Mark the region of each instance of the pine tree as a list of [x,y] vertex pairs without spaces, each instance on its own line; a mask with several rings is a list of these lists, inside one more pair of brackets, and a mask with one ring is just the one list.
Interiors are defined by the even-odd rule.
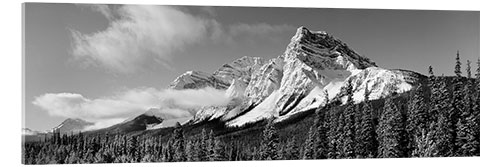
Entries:
[[475,87],[474,92],[472,98],[472,111],[471,116],[467,119],[469,120],[468,122],[472,125],[469,125],[471,130],[470,135],[471,137],[469,138],[470,150],[469,152],[474,156],[479,156],[480,154],[480,62],[478,57],[477,63],[477,67],[475,77],[476,75],[475,82]]
[[191,162],[195,161],[196,157],[195,159],[196,154],[195,156],[194,144],[192,140],[187,140],[185,148],[186,157],[186,161]]
[[208,136],[205,129],[202,129],[200,136],[198,147],[198,158],[196,158],[200,161],[207,161],[209,160],[208,155],[208,146],[207,142],[208,140]]
[[346,106],[344,110],[343,109],[344,120],[345,118],[343,129],[340,138],[342,138],[342,146],[341,157],[346,158],[355,158],[355,127],[354,114],[355,112],[354,107],[355,109],[353,98],[353,89],[352,85],[349,81],[346,89],[347,95]]
[[127,153],[130,158],[131,156],[131,160],[134,162],[138,161],[137,160],[138,154],[138,149],[137,151],[138,146],[138,142],[139,142],[137,138],[137,136],[132,136],[131,138],[130,136],[130,141],[126,143],[128,143],[127,147],[128,153]]
[[174,140],[173,146],[175,150],[173,157],[173,160],[177,162],[179,162],[186,161],[185,146],[185,140],[183,132],[182,127],[177,127],[174,131],[173,141]]
[[325,159],[327,158],[328,150],[327,132],[328,130],[326,126],[326,124],[324,120],[325,114],[325,110],[328,110],[328,107],[324,108],[322,109],[324,110],[317,110],[316,113],[317,113],[314,125],[314,127],[317,131],[315,137],[313,145],[314,147],[314,159]]
[[314,142],[315,134],[314,127],[311,126],[308,133],[308,137],[305,142],[304,144],[303,151],[303,159],[313,159],[314,153]]
[[461,71],[461,63],[460,58],[459,51],[457,51],[456,57],[455,61],[456,60],[455,70],[454,73],[458,76],[456,77],[461,77],[462,72]]
[[335,108],[331,107],[329,112],[330,115],[329,124],[328,138],[328,154],[327,154],[329,159],[336,159],[339,154],[338,148],[339,134],[339,129],[338,127],[340,119],[338,119],[337,115],[335,115],[334,109]]
[[224,153],[223,143],[221,143],[221,141],[217,139],[214,139],[212,143],[212,149],[213,149],[211,157],[210,155],[210,160],[213,161],[222,161],[226,160],[226,157]]
[[297,144],[296,143],[295,137],[293,137],[289,140],[288,140],[284,148],[284,160],[294,160],[299,159],[299,148]]
[[[429,66],[429,70],[428,85],[430,92],[430,98],[428,106],[436,106],[436,103],[438,103],[438,94],[439,88],[437,84],[436,78],[434,75],[432,68],[432,66]],[[438,110],[433,110],[432,108],[430,109],[429,110],[429,122],[433,122],[437,121],[437,116],[439,112]]]
[[221,141],[220,141],[216,138],[214,133],[212,129],[209,135],[207,144],[208,146],[208,156],[210,161],[220,161],[225,160],[224,152]]
[[403,135],[404,131],[402,113],[395,104],[393,97],[389,97],[385,101],[382,114],[380,118],[379,123],[377,130],[378,139],[379,143],[378,153],[378,157],[385,158],[396,158],[404,156]]
[[343,144],[345,139],[343,136],[343,129],[345,125],[345,121],[344,112],[340,112],[337,120],[338,122],[336,130],[337,133],[335,137],[336,139],[335,141],[337,153],[336,151],[336,158],[343,158],[344,152],[343,154],[344,149],[343,148]]
[[456,148],[457,148],[456,152],[456,156],[474,156],[474,146],[476,142],[474,133],[475,123],[476,125],[475,119],[475,115],[473,115],[473,105],[474,101],[473,99],[472,82],[473,81],[469,80],[464,88],[464,101],[465,105],[462,113],[460,114],[458,123],[457,124],[457,136],[455,142]]
[[357,129],[356,137],[357,147],[356,146],[357,155],[362,158],[366,158],[375,157],[376,145],[376,135],[374,125],[373,127],[372,116],[373,110],[371,105],[369,101],[368,95],[369,95],[368,91],[365,91],[365,95],[364,100],[361,111],[360,113],[361,113],[359,125]]
[[438,84],[439,88],[437,96],[437,100],[431,110],[437,111],[438,115],[437,126],[434,126],[438,129],[433,129],[436,133],[434,138],[436,146],[436,156],[444,157],[453,156],[454,140],[453,135],[455,132],[452,119],[453,113],[453,109],[448,90],[445,83],[444,79],[439,79]]
[[467,78],[470,79],[472,75],[471,74],[471,67],[470,63],[471,63],[468,59],[466,65],[467,65],[466,70],[467,74]]
[[[456,132],[457,126],[458,123],[459,125],[459,116],[463,115],[463,114],[468,112],[464,110],[468,109],[466,101],[464,98],[466,89],[463,83],[463,79],[461,75],[461,64],[458,51],[457,52],[457,56],[456,60],[455,73],[456,77],[453,79],[454,81],[452,96],[452,109],[449,118],[451,122],[452,138],[451,140],[456,141],[457,131]],[[455,153],[458,148],[454,145],[452,149],[453,154],[456,154]]]
[[[408,149],[410,153],[419,146],[421,146],[425,143],[418,143],[421,142],[428,142],[424,140],[415,140],[418,138],[426,137],[427,135],[423,130],[428,129],[428,122],[429,118],[427,104],[425,100],[424,89],[423,85],[419,85],[416,89],[415,93],[410,100],[409,106],[408,117],[406,128],[407,134],[409,134],[409,139]],[[417,155],[413,154],[412,156],[420,157],[424,155]],[[421,151],[417,151],[413,153],[424,153]]]
[[434,74],[432,66],[429,66],[428,69],[429,76],[434,76]]
[[433,131],[431,131],[435,129],[436,123],[432,122],[429,129],[431,129],[430,131],[426,129],[422,129],[421,133],[418,134],[413,136],[414,137],[415,145],[411,153],[413,157],[430,157],[434,156],[436,149],[436,145],[433,138],[435,135]]
[[263,160],[274,160],[278,159],[278,144],[279,146],[278,136],[272,120],[268,120],[268,122],[263,132],[263,139],[260,146],[261,146],[260,151],[260,158]]

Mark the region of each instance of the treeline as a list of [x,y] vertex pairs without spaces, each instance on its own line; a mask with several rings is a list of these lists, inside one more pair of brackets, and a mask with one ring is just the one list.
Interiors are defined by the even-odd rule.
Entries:
[[454,77],[435,76],[432,67],[429,67],[429,77],[412,91],[404,94],[396,94],[393,87],[392,95],[381,100],[369,101],[367,93],[363,102],[355,104],[352,97],[353,91],[352,84],[346,87],[347,96],[346,103],[340,106],[338,101],[326,102],[324,106],[315,111],[313,120],[307,129],[296,129],[295,131],[308,131],[307,136],[293,135],[298,133],[281,132],[286,125],[280,125],[268,120],[264,130],[252,130],[245,133],[238,131],[240,137],[235,139],[229,134],[220,134],[216,136],[211,129],[209,133],[204,129],[197,133],[185,133],[183,127],[177,127],[171,134],[161,135],[127,134],[109,135],[105,134],[85,135],[81,134],[69,135],[56,133],[44,141],[24,143],[23,150],[23,164],[117,163],[151,162],[214,161],[271,160],[328,159],[371,158],[480,156],[480,137],[479,133],[480,97],[479,60],[474,78],[471,73],[470,60],[466,65],[466,76],[462,75],[460,58],[457,52]]
[[199,135],[188,138],[185,137],[182,128],[176,128],[172,136],[166,139],[166,141],[162,139],[163,136],[154,137],[121,135],[100,135],[90,136],[80,133],[76,135],[62,135],[56,132],[49,138],[39,142],[33,142],[25,143],[23,149],[23,164],[64,164],[87,163],[126,163],[149,162],[170,162],[193,161],[215,161],[230,160],[231,155],[224,153],[227,151],[224,145],[214,136],[213,131],[208,134],[203,130]]
[[474,80],[471,75],[470,61],[467,61],[466,76],[462,76],[460,58],[457,52],[455,71],[456,76],[451,78],[434,76],[432,67],[429,67],[429,74],[428,81],[417,86],[408,100],[398,100],[396,94],[385,99],[382,109],[376,112],[368,99],[368,94],[365,94],[365,101],[359,104],[354,104],[352,96],[352,84],[345,87],[348,97],[345,105],[340,107],[330,104],[317,111],[314,125],[310,128],[308,137],[303,148],[302,159],[312,159],[363,158],[383,158],[416,157],[480,156],[480,132],[480,89],[479,60]]

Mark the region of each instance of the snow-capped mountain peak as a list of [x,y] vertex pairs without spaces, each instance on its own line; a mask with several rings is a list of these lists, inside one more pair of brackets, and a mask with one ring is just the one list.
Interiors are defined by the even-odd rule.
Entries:
[[[227,106],[207,106],[200,109],[196,114],[192,122],[195,123],[206,120],[219,119],[226,122],[227,126],[238,126],[272,117],[279,117],[274,121],[281,121],[294,114],[319,107],[325,100],[325,91],[329,95],[328,99],[345,99],[345,93],[343,88],[349,83],[353,85],[354,99],[357,103],[362,101],[365,90],[369,90],[369,96],[371,100],[387,96],[389,89],[395,88],[397,93],[410,90],[420,75],[411,71],[389,70],[378,67],[373,61],[351,49],[346,43],[324,31],[311,31],[304,27],[299,27],[283,54],[266,62],[259,58],[251,57],[243,57],[232,62],[224,65],[211,75],[205,74],[197,78],[208,78],[212,77],[223,83],[224,87],[218,87],[226,90],[226,95],[235,99]],[[218,88],[216,84],[212,84],[212,79],[203,79],[203,83],[211,83],[206,85]],[[188,76],[198,76],[188,74],[179,77]],[[185,86],[181,88],[192,88]]]
[[65,120],[60,124],[51,130],[54,132],[56,131],[62,133],[69,133],[74,132],[72,133],[83,132],[89,126],[94,125],[94,123],[86,121],[81,119],[75,118],[69,118]]
[[22,128],[22,135],[37,135],[41,133],[42,133],[42,132],[29,129],[30,128]]

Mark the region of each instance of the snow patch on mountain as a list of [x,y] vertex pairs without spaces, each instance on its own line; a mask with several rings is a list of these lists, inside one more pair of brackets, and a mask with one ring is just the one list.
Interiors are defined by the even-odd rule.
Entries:
[[42,133],[42,132],[29,129],[30,128],[22,128],[22,133],[21,131],[22,135],[37,135]]
[[224,65],[212,74],[200,73],[196,75],[188,74],[179,77],[172,85],[181,85],[174,88],[187,89],[193,89],[205,86],[209,86],[226,90],[226,96],[232,99],[230,105],[220,106],[204,106],[195,114],[192,123],[197,123],[202,121],[218,119],[226,122],[226,126],[239,126],[265,119],[272,117],[277,117],[276,121],[284,120],[292,115],[305,111],[317,108],[324,104],[326,100],[333,100],[338,99],[345,103],[345,87],[349,84],[353,85],[353,96],[356,103],[364,100],[365,90],[368,90],[370,100],[382,98],[394,92],[400,93],[411,89],[418,80],[418,74],[404,70],[389,70],[378,67],[374,62],[351,49],[348,45],[337,38],[323,31],[310,31],[304,27],[300,27],[292,38],[284,53],[266,62],[259,58],[249,57],[244,57]]
[[221,77],[210,74],[205,72],[199,71],[188,71],[178,77],[170,84],[170,88],[178,90],[187,89],[199,89],[207,87],[212,87],[216,89],[226,89],[229,85],[229,83],[225,82]]
[[275,104],[279,97],[280,97],[280,94],[277,90],[267,97],[264,101],[248,112],[226,123],[226,125],[231,126],[241,126],[247,123],[255,122],[260,120],[278,116],[278,113],[274,111]]
[[258,57],[254,57],[244,56],[244,57],[237,59],[230,63],[224,65],[213,73],[214,76],[216,76],[220,77],[223,81],[227,83],[231,83],[232,80],[237,79],[246,84],[248,84],[251,78],[252,73],[258,69],[262,66],[264,62],[262,58]]

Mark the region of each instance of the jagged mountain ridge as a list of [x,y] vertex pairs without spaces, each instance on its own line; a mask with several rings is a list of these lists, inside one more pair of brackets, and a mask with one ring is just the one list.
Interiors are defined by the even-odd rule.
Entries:
[[22,128],[22,133],[20,134],[25,135],[37,135],[42,133],[42,132],[34,130],[27,128]]
[[198,109],[193,118],[175,118],[153,109],[116,125],[100,130],[120,132],[155,129],[174,126],[177,122],[194,124],[209,120],[220,120],[227,126],[240,126],[267,118],[276,117],[275,121],[284,121],[292,115],[323,106],[326,99],[344,102],[346,94],[343,89],[348,83],[353,84],[354,102],[360,102],[364,100],[365,89],[369,91],[369,100],[382,98],[388,95],[393,91],[400,93],[410,90],[414,85],[418,84],[423,75],[408,70],[386,69],[377,66],[373,61],[359,54],[339,39],[322,31],[310,31],[304,27],[300,27],[292,38],[283,54],[266,61],[261,58],[245,56],[234,61],[223,65],[212,73],[197,71],[188,71],[178,77],[170,83],[169,88],[178,90],[189,89],[199,89],[210,87],[225,91],[227,97],[231,98],[230,104],[223,106],[206,106]]
[[56,131],[61,133],[62,134],[76,133],[85,131],[87,127],[94,125],[94,123],[86,121],[81,119],[75,118],[69,118],[63,121],[63,122],[51,130],[54,132]]
[[212,87],[218,89],[226,89],[230,86],[232,81],[236,79],[242,81],[246,84],[248,84],[252,74],[255,70],[260,68],[262,66],[263,62],[262,58],[258,57],[251,57],[245,56],[230,63],[222,65],[220,68],[211,74],[205,72],[199,71],[188,71],[182,74],[170,83],[170,88],[179,90],[184,89],[198,89],[206,87]]
[[[245,124],[272,117],[278,117],[277,121],[283,120],[292,115],[310,109],[319,107],[325,101],[324,92],[328,92],[328,99],[345,99],[341,88],[346,86],[349,81],[353,84],[355,101],[359,102],[363,100],[365,90],[369,90],[370,100],[381,98],[388,95],[391,90],[399,93],[410,90],[418,81],[420,74],[406,70],[389,70],[378,67],[373,61],[359,54],[339,39],[322,31],[310,31],[304,27],[300,27],[292,38],[284,54],[263,63],[251,64],[241,69],[248,69],[243,76],[250,78],[244,92],[242,88],[244,84],[239,83],[238,97],[234,97],[236,102],[226,106],[210,106],[200,109],[196,114],[192,122],[197,123],[205,120],[220,119],[230,126],[240,126]],[[228,71],[228,76],[242,76],[238,70]],[[225,89],[234,94],[234,89],[228,89],[234,82]],[[215,73],[210,76],[220,77]],[[237,77],[227,77],[233,80]]]

